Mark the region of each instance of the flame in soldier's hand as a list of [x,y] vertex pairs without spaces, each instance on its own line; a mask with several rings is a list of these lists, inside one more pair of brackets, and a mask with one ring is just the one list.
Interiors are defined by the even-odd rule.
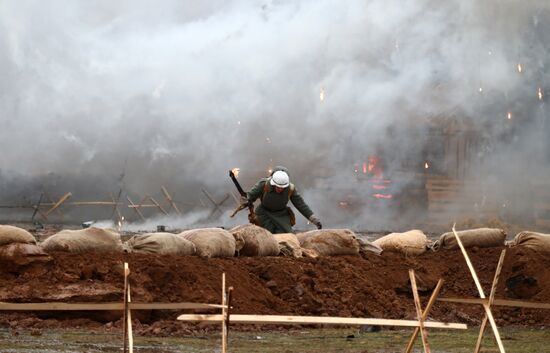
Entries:
[[239,172],[240,172],[240,168],[234,168],[231,170],[235,177],[238,178]]

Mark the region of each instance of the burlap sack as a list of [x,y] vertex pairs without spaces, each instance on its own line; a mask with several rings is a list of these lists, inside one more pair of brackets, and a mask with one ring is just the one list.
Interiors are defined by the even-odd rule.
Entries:
[[168,255],[194,255],[196,251],[195,245],[190,241],[176,234],[163,232],[153,233],[139,234],[134,236],[126,242],[126,244],[130,252],[141,253],[150,253]]
[[300,241],[302,249],[311,249],[316,251],[321,256],[350,255],[357,255],[359,252],[359,246],[354,232],[348,229],[324,229],[322,230],[315,230],[299,234],[297,236]]
[[522,231],[516,235],[514,239],[505,245],[512,246],[521,246],[529,248],[545,254],[550,254],[550,234],[546,234],[534,232],[526,231]]
[[412,230],[402,233],[392,233],[373,241],[373,244],[378,246],[387,252],[398,252],[407,255],[419,255],[425,252],[428,240],[425,234],[420,230]]
[[51,261],[53,259],[39,246],[34,244],[18,243],[11,243],[11,244],[0,246],[0,263],[4,264],[4,266],[9,267],[16,265],[18,266],[27,265],[34,262],[42,263]]
[[[469,230],[457,231],[461,241],[465,248],[474,247],[482,248],[504,246],[506,235],[505,230],[493,228],[479,228]],[[440,236],[438,240],[431,245],[431,249],[435,251],[442,249],[458,249],[459,247],[453,232],[447,232]]]
[[298,258],[302,257],[302,250],[298,239],[296,235],[292,233],[283,233],[279,234],[273,234],[274,237],[278,244],[279,248],[279,255]]
[[48,252],[55,251],[64,251],[72,253],[82,253],[91,251],[105,253],[118,252],[122,252],[123,248],[120,235],[115,231],[111,229],[105,229],[92,227],[87,229],[77,230],[64,230],[51,236],[41,243],[42,248]]
[[179,234],[179,235],[193,243],[196,248],[196,254],[202,257],[232,257],[235,255],[236,247],[236,243],[235,239],[231,233],[221,228],[204,228],[200,229],[194,229],[185,231]]
[[242,238],[244,241],[244,246],[239,250],[237,252],[239,256],[277,256],[279,253],[279,246],[272,233],[265,229],[256,225],[250,224],[243,225],[240,225],[230,230],[231,234],[237,239]]
[[4,225],[0,225],[0,246],[12,243],[23,243],[36,244],[36,240],[32,234],[25,230],[14,226]]

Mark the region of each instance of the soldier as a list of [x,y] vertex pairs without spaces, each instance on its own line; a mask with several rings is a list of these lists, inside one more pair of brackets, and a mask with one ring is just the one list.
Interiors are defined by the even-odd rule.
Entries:
[[256,208],[256,224],[268,230],[273,233],[288,233],[292,232],[292,227],[295,223],[295,216],[291,208],[287,206],[289,199],[299,212],[319,229],[323,228],[319,219],[315,216],[296,189],[294,185],[290,183],[287,169],[283,167],[275,167],[270,177],[260,179],[243,200],[243,204],[253,202],[259,198],[261,202]]

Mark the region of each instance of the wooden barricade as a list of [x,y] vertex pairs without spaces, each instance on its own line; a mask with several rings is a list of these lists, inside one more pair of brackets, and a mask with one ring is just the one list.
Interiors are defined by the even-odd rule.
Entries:
[[479,220],[486,220],[498,218],[498,209],[494,200],[486,194],[484,196],[484,189],[483,185],[471,180],[460,180],[437,176],[427,176],[425,185],[427,196],[428,217],[427,221],[429,224],[446,225],[450,225],[454,222],[473,218]]

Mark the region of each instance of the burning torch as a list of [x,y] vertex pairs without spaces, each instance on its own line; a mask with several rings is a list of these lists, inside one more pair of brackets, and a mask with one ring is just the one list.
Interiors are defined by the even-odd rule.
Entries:
[[[241,203],[229,217],[234,217],[237,213],[243,209],[248,207],[249,211],[249,215],[248,216],[250,223],[255,224],[255,215],[252,201],[251,203],[248,199],[247,203]],[[242,197],[247,198],[247,194],[242,188],[240,184],[237,179],[238,174],[240,170],[237,167],[229,171],[229,175],[239,193]]]

